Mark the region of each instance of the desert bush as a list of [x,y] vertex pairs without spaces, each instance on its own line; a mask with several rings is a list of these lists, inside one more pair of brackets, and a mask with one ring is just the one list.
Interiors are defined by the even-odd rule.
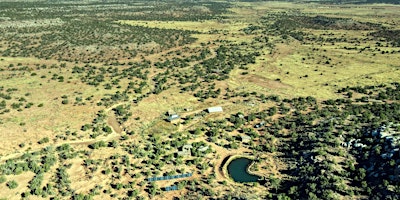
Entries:
[[18,183],[14,180],[7,182],[7,184],[6,184],[9,189],[14,189],[18,187]]

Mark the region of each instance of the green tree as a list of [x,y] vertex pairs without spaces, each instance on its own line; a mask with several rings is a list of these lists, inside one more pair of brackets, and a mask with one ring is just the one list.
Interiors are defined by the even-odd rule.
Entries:
[[47,137],[43,138],[37,142],[39,143],[37,144],[41,144],[49,142],[49,138]]
[[275,190],[276,193],[277,191],[280,186],[281,180],[277,178],[274,177],[270,177],[270,181],[271,185]]
[[6,178],[3,174],[1,177],[0,175],[0,183],[2,183],[6,182],[7,179]]
[[7,187],[10,189],[14,189],[18,187],[18,183],[14,180],[7,182]]

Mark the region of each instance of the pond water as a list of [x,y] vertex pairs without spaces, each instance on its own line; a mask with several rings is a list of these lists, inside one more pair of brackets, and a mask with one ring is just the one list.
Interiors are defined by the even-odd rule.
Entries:
[[248,166],[251,164],[252,160],[245,158],[239,158],[232,160],[227,167],[229,175],[232,177],[235,182],[258,182],[258,180],[260,177],[255,175],[249,174],[247,171]]

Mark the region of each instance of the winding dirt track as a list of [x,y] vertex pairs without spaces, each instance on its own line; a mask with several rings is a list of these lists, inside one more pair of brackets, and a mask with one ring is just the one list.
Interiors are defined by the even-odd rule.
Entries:
[[[75,141],[68,141],[58,142],[52,145],[55,147],[55,148],[65,144],[76,145],[90,144],[95,142],[102,141],[109,141],[116,138],[120,136],[121,135],[116,132],[111,124],[108,124],[108,120],[107,123],[110,128],[111,126],[112,133],[111,133],[106,136],[100,136],[94,139],[83,139]],[[14,159],[22,156],[22,155],[27,152],[19,152],[15,153],[9,154],[8,155],[0,157],[0,163],[4,162],[10,159]],[[120,105],[128,103],[129,102],[120,102],[104,110],[106,113],[110,111],[114,108]],[[43,147],[32,150],[29,151],[32,152],[40,151]]]
[[[108,141],[113,139],[119,136],[119,134],[118,134],[113,130],[114,131],[110,134],[106,136],[95,138],[97,139],[86,139],[75,141],[67,141],[56,143],[54,146],[55,148],[65,144],[76,145],[86,144],[90,144],[99,141]],[[12,159],[20,157],[27,152],[19,152],[17,153],[9,154],[5,156],[0,157],[0,163],[10,159]],[[37,148],[39,149],[32,150],[29,152],[34,152],[39,151],[43,148]]]

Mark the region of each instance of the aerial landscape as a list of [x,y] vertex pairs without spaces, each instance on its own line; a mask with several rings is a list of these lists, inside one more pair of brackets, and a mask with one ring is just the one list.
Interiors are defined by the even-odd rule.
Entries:
[[396,0],[302,0],[278,1],[244,0],[0,0],[0,199],[253,199],[400,199],[400,2]]

